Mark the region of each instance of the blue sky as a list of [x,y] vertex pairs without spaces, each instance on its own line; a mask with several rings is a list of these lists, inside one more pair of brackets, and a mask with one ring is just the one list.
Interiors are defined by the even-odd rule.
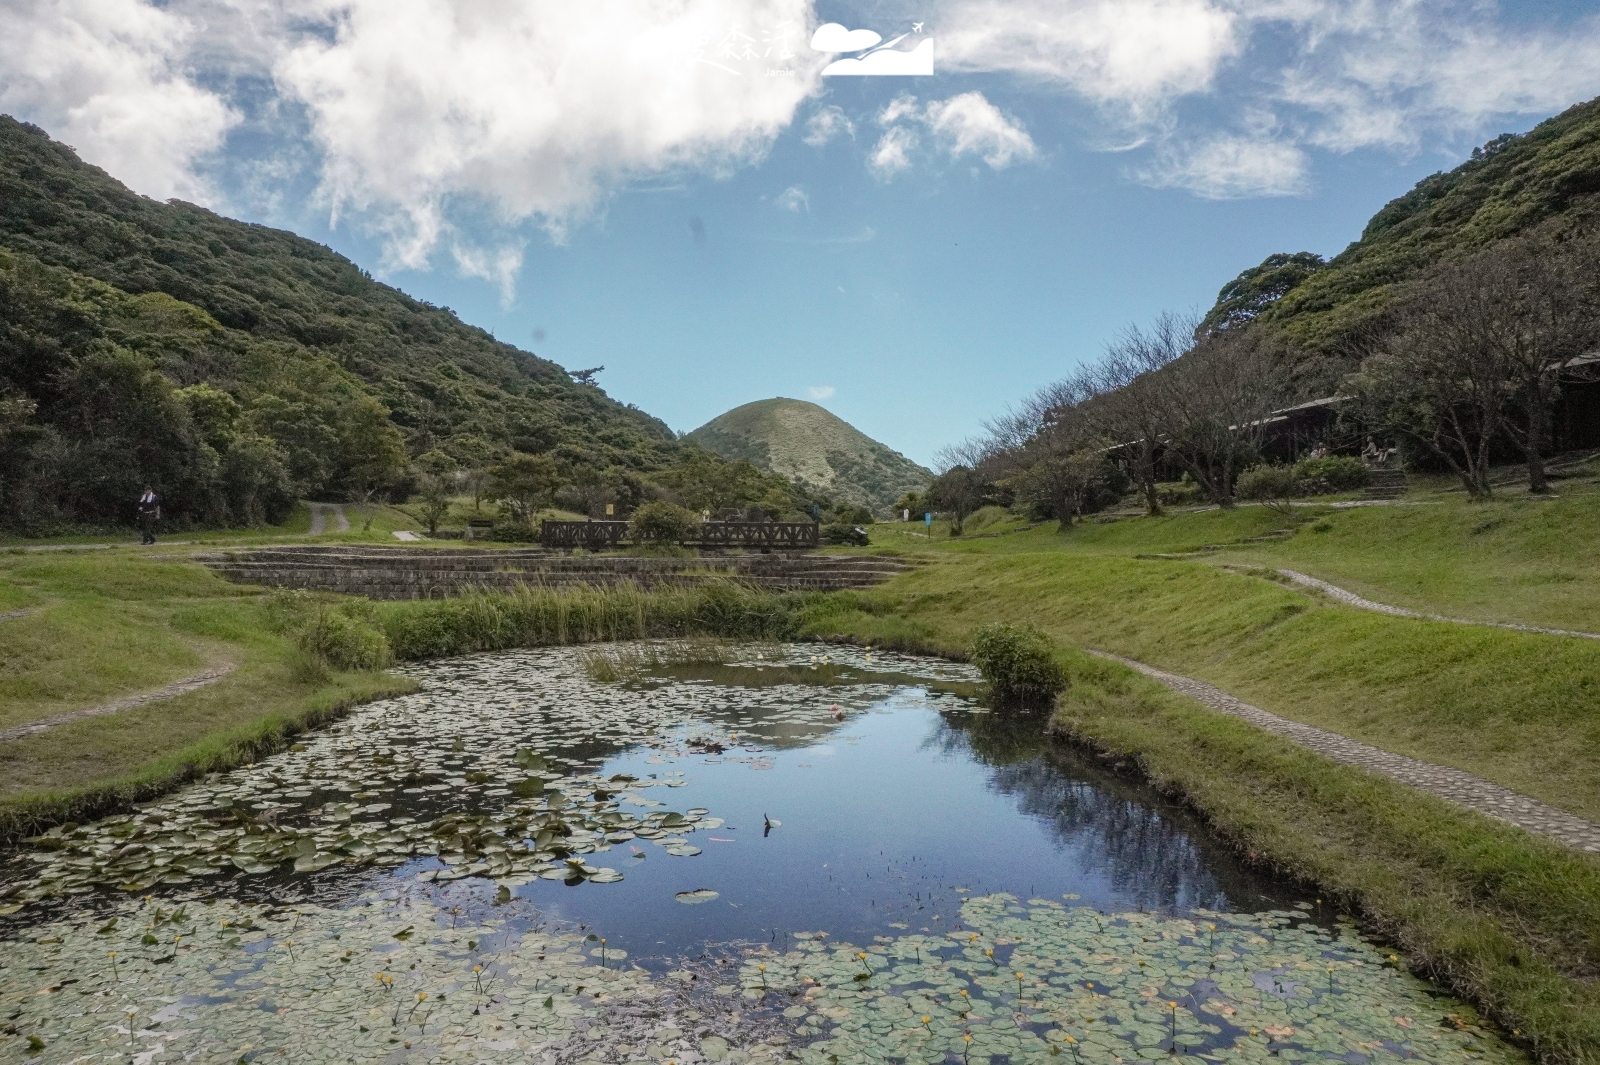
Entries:
[[[954,0],[849,4],[803,0],[600,0],[583,6],[532,0],[172,0],[4,0],[12,44],[0,44],[0,109],[39,123],[142,192],[181,196],[326,242],[388,281],[571,369],[605,365],[604,388],[685,432],[737,404],[776,395],[812,399],[923,464],[1025,394],[1093,356],[1119,328],[1169,309],[1205,308],[1231,276],[1276,251],[1338,252],[1377,208],[1427,174],[1456,165],[1479,143],[1600,93],[1600,20],[1582,4],[1329,0]],[[826,77],[811,34],[827,22],[895,37],[919,22],[936,47],[933,77]]]

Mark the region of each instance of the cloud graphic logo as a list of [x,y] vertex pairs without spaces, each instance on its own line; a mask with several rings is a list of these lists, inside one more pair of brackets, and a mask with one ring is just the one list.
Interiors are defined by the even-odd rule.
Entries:
[[826,23],[817,28],[811,40],[811,49],[818,51],[839,53],[864,51],[877,45],[882,39],[880,35],[870,30],[850,30],[838,23]]
[[933,40],[922,33],[923,23],[914,23],[912,30],[883,43],[879,34],[870,30],[851,30],[839,23],[826,23],[816,30],[811,40],[811,47],[817,51],[836,53],[861,53],[836,59],[821,71],[823,76],[931,76],[933,72]]

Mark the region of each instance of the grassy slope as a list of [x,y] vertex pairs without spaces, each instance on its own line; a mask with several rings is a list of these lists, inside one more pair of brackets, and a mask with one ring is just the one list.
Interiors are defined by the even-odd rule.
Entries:
[[194,692],[118,714],[75,721],[35,736],[0,744],[0,838],[12,837],[43,821],[85,816],[159,792],[196,773],[254,759],[294,732],[326,718],[342,706],[383,693],[409,689],[409,681],[377,674],[309,675],[298,664],[295,648],[265,625],[259,597],[196,566],[143,560],[132,550],[87,554],[13,554],[0,556],[0,599],[37,606],[37,612],[0,622],[0,727],[99,703],[170,682],[217,661],[231,661],[239,667],[226,678]]
[[[1428,759],[1461,766],[1589,817],[1600,817],[1600,645],[1587,641],[1394,618],[1327,604],[1262,578],[1222,571],[1209,554],[1199,561],[1139,560],[1138,554],[1184,551],[1259,535],[1284,523],[1264,507],[1081,526],[1066,534],[1001,522],[987,528],[1001,534],[953,541],[940,525],[931,544],[906,527],[876,526],[876,543],[924,558],[926,566],[856,600],[859,609],[819,607],[816,632],[959,654],[975,626],[989,620],[1033,621],[1071,646],[1104,648],[1211,681],[1269,709]],[[1240,849],[1343,900],[1403,947],[1415,964],[1490,1008],[1546,1061],[1600,1062],[1600,861],[1360,770],[1344,767],[1180,696],[1122,667],[1070,651],[1063,654],[1074,681],[1055,714],[1054,727],[1188,800]],[[1238,550],[1275,557],[1315,551],[1331,580],[1366,571],[1375,597],[1397,600],[1384,576],[1412,573],[1421,559],[1434,562],[1433,594],[1504,583],[1507,571],[1563,565],[1579,545],[1594,542],[1593,510],[1566,488],[1573,509],[1521,511],[1551,504],[1502,504],[1513,515],[1494,550],[1461,552],[1461,537],[1496,513],[1455,505],[1339,513],[1332,530]],[[1564,584],[1570,620],[1597,627],[1600,582],[1584,574]],[[1408,523],[1410,561],[1390,559],[1393,520]],[[1514,591],[1520,612],[1537,609],[1536,592]]]
[[882,513],[907,491],[920,490],[931,480],[932,474],[814,403],[778,398],[745,404],[712,420],[689,434],[689,439],[727,458],[747,460],[760,467],[813,485],[841,499]]

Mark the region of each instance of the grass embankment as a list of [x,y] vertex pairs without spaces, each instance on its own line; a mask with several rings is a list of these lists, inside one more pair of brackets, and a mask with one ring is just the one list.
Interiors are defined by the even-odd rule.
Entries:
[[29,613],[0,621],[0,729],[94,706],[171,683],[210,667],[232,664],[233,672],[204,688],[115,714],[74,720],[26,738],[0,742],[0,840],[11,839],[52,823],[89,817],[160,793],[198,774],[254,760],[294,734],[329,719],[351,704],[412,687],[408,680],[375,673],[331,673],[308,666],[294,641],[268,623],[260,595],[218,579],[200,566],[144,560],[134,553],[117,550],[84,555],[0,555],[0,603]]
[[[798,633],[800,608],[814,597],[778,597],[727,584],[646,592],[630,586],[608,589],[525,589],[509,594],[477,594],[451,600],[384,603],[301,593],[270,593],[226,583],[198,564],[149,560],[122,550],[92,554],[0,555],[0,613],[27,609],[25,616],[0,620],[0,728],[36,721],[162,687],[206,668],[229,664],[234,672],[204,688],[114,714],[81,718],[20,739],[0,742],[0,840],[15,839],[53,823],[84,819],[154,796],[200,774],[256,760],[299,732],[332,719],[359,702],[412,689],[412,681],[380,671],[394,658],[414,660],[484,650],[697,634],[744,638],[780,638]],[[321,618],[323,655],[307,655],[300,635]]]
[[[960,651],[978,625],[991,621],[1031,621],[1071,648],[1100,648],[1209,681],[1265,708],[1413,756],[1463,768],[1581,815],[1600,819],[1600,643],[1393,617],[1334,605],[1266,579],[1220,569],[1228,551],[1177,561],[1137,557],[1240,541],[1286,525],[1266,507],[1081,526],[1062,535],[1051,526],[991,537],[902,543],[925,560],[925,566],[813,623],[817,631],[916,649]],[[1366,916],[1428,971],[1488,1007],[1549,1061],[1600,1061],[1600,861],[1368,773],[1335,763],[1174,693],[1125,668],[1065,650],[1074,684],[1060,703],[1053,727],[1184,797],[1244,852],[1314,884]],[[1438,587],[1490,587],[1513,566],[1534,573],[1594,541],[1596,507],[1580,497],[1564,512],[1549,502],[1507,500],[1482,509],[1447,500],[1435,506],[1313,513],[1290,539],[1229,549],[1315,572],[1303,559],[1320,552],[1330,580],[1385,563],[1385,522],[1409,523],[1413,557],[1456,557],[1463,574],[1442,573]],[[1600,614],[1600,581],[1581,574],[1565,586],[1573,627],[1594,629]],[[1464,518],[1488,513],[1506,538],[1492,551],[1461,551]],[[1371,597],[1392,602],[1388,587],[1373,587]],[[1536,609],[1530,593],[1518,610]]]

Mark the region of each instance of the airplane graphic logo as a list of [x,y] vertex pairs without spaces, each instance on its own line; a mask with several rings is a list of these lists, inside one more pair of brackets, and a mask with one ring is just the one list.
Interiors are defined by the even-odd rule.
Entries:
[[933,39],[923,33],[924,22],[913,23],[911,30],[885,42],[877,32],[863,29],[851,30],[838,23],[827,23],[819,27],[813,35],[810,44],[813,50],[842,55],[822,70],[822,76],[931,76],[933,72]]

